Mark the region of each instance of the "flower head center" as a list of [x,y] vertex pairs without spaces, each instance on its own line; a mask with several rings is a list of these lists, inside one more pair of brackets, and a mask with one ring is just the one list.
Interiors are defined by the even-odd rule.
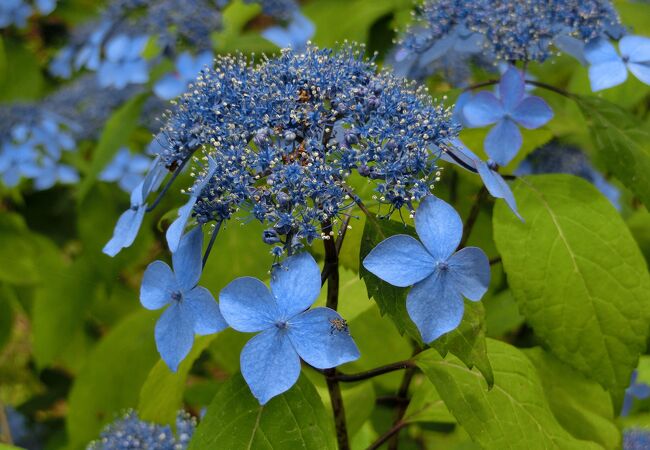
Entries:
[[179,291],[175,291],[171,293],[171,299],[176,302],[180,302],[182,299],[182,293]]
[[276,327],[281,330],[288,328],[288,323],[285,321],[277,321],[275,324]]
[[445,261],[441,261],[437,263],[437,268],[441,271],[447,271],[449,270],[449,266],[447,262]]

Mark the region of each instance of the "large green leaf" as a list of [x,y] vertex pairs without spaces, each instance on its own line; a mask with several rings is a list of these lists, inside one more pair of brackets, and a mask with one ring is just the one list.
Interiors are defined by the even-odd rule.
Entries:
[[21,100],[35,100],[40,94],[43,87],[43,76],[38,62],[33,52],[28,49],[23,42],[7,38],[3,42],[3,56],[7,63],[2,65],[0,77],[0,101]]
[[438,423],[455,424],[456,420],[450,412],[435,387],[428,378],[420,377],[419,384],[414,390],[403,418],[404,422],[412,423],[423,422]]
[[154,343],[153,330],[157,314],[147,311],[139,311],[125,319],[101,340],[88,359],[75,381],[69,397],[69,409],[66,420],[66,427],[71,449],[81,448],[88,442],[98,437],[100,430],[104,424],[112,421],[118,413],[127,408],[133,408],[137,406],[140,390],[150,371],[159,358]]
[[434,350],[428,350],[417,356],[418,365],[430,379],[451,412],[473,440],[487,450],[521,449],[526,450],[557,450],[603,449],[593,442],[581,441],[570,435],[556,420],[545,397],[541,382],[533,365],[518,349],[505,343],[487,339],[488,355],[495,374],[494,387],[490,391],[484,379],[478,371],[469,369],[456,357],[449,355],[444,359]]
[[266,405],[261,406],[253,396],[243,378],[239,374],[234,376],[219,389],[194,435],[189,447],[190,450],[218,449],[241,450],[279,450],[283,449],[332,450],[336,448],[332,423],[316,390],[304,375],[300,377],[297,383],[287,392],[270,400]]
[[613,173],[642,200],[646,207],[650,208],[650,130],[638,119],[619,106],[600,98],[592,97],[579,97],[577,101],[583,114],[588,121],[594,143],[598,151],[598,157],[606,168]]
[[586,181],[570,175],[538,175],[519,179],[512,187],[526,223],[514,218],[504,205],[497,203],[494,215],[494,236],[504,264],[510,286],[521,311],[538,336],[558,358],[592,378],[611,391],[617,407],[621,405],[623,393],[645,344],[648,328],[648,295],[650,284],[646,264],[626,225],[608,200]]
[[178,410],[182,407],[183,394],[188,374],[196,360],[217,335],[215,334],[197,338],[190,353],[183,361],[176,372],[171,372],[163,360],[159,360],[151,370],[141,390],[138,409],[139,415],[143,420],[164,424],[174,425]]
[[536,368],[551,409],[560,424],[576,438],[595,441],[606,449],[616,449],[620,447],[621,436],[618,428],[614,422],[614,414],[611,401],[606,391],[599,385],[560,361],[549,353],[540,348],[524,349],[524,354],[529,358]]
[[80,184],[79,191],[79,198],[82,200],[95,182],[98,175],[111,160],[119,148],[127,143],[130,136],[138,126],[140,114],[143,105],[148,96],[146,92],[132,98],[113,113],[106,123],[93,154],[89,170]]

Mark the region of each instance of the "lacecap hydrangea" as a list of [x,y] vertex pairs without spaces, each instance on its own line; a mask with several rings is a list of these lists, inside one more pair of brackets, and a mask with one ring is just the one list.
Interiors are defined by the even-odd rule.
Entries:
[[164,167],[177,174],[191,159],[194,184],[184,189],[189,198],[167,233],[169,246],[174,252],[184,229],[191,221],[200,225],[228,220],[241,209],[269,227],[263,234],[264,241],[273,245],[275,255],[288,253],[322,236],[323,223],[341,224],[356,197],[349,177],[367,178],[373,185],[376,197],[387,215],[404,207],[413,212],[415,202],[428,195],[439,174],[437,163],[441,150],[456,137],[459,128],[451,119],[451,111],[442,104],[434,102],[425,90],[378,69],[374,62],[363,58],[363,47],[345,45],[335,51],[310,46],[303,54],[287,49],[278,57],[255,64],[242,57],[223,56],[216,60],[214,69],[204,70],[190,89],[165,116],[165,124],[158,138],[158,173]]
[[106,426],[101,433],[100,439],[92,442],[88,445],[87,450],[129,450],[136,449],[159,450],[183,450],[187,448],[197,425],[196,419],[184,411],[179,411],[176,420],[176,429],[175,434],[170,427],[148,422],[141,420],[134,411],[128,411],[121,418]]
[[559,50],[565,51],[575,56],[581,57],[584,45],[604,36],[620,36],[624,30],[611,3],[606,0],[479,0],[470,2],[458,0],[428,0],[415,11],[413,22],[398,39],[394,66],[403,72],[421,72],[438,60],[448,55],[467,60],[474,56],[479,56],[481,60],[496,62],[535,61],[542,62]]

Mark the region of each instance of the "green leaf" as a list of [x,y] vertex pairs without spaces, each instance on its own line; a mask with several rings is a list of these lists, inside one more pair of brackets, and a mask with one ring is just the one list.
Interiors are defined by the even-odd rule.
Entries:
[[405,333],[420,343],[421,338],[415,325],[408,315],[406,308],[406,299],[407,289],[395,287],[372,274],[363,267],[362,261],[372,249],[385,239],[396,234],[405,234],[417,237],[416,233],[414,228],[395,221],[380,219],[373,215],[366,218],[361,242],[359,262],[359,275],[365,282],[369,299],[373,298],[378,305],[382,315],[387,314],[394,322],[401,335]]
[[614,421],[614,414],[612,404],[607,392],[599,385],[560,361],[549,353],[537,347],[523,351],[536,368],[551,409],[559,423],[576,438],[593,441],[608,449],[614,450],[620,448],[621,440],[621,434]]
[[481,300],[485,307],[486,315],[486,336],[496,338],[515,331],[525,322],[525,318],[520,313],[515,300],[509,288],[494,295],[487,295]]
[[16,295],[13,289],[6,284],[0,283],[0,351],[9,340],[12,334],[14,319],[14,311],[13,304],[17,302]]
[[0,101],[27,100],[33,100],[39,97],[43,87],[44,82],[42,73],[39,64],[32,51],[25,47],[24,43],[9,39],[4,39],[3,51],[4,57],[7,62],[3,68],[3,72],[0,76]]
[[140,392],[138,411],[141,419],[147,421],[164,424],[174,425],[177,414],[182,405],[183,395],[188,374],[195,361],[213,340],[217,335],[213,335],[198,337],[195,341],[191,351],[181,364],[175,373],[170,371],[164,361],[160,360],[151,370]]
[[43,286],[36,290],[32,312],[33,320],[32,333],[34,345],[34,356],[39,368],[45,367],[52,363],[71,342],[78,331],[82,328],[86,312],[93,300],[97,289],[96,283],[97,279],[88,258],[81,257],[71,265],[62,265],[43,274],[44,280]]
[[494,214],[494,233],[511,289],[522,313],[542,341],[559,359],[597,381],[612,393],[616,408],[620,407],[624,390],[629,383],[631,372],[636,367],[639,355],[645,347],[648,330],[648,295],[650,284],[646,264],[626,225],[609,201],[593,186],[580,178],[568,175],[540,175],[521,178],[512,186],[525,222],[518,221],[502,203],[497,203]]
[[408,423],[416,423],[421,422],[451,424],[455,424],[456,420],[450,412],[433,384],[426,378],[421,378],[419,386],[417,386],[412,395],[407,408],[405,412],[403,420]]
[[639,197],[646,207],[650,208],[650,130],[638,119],[617,105],[596,97],[579,97],[577,102],[590,127],[592,137],[597,150],[599,159],[607,169],[612,171],[616,177]]
[[23,450],[22,447],[17,447],[1,443],[0,444],[0,450]]
[[555,418],[545,397],[540,380],[532,363],[517,349],[505,343],[488,339],[487,344],[489,359],[495,374],[494,386],[490,391],[483,377],[478,371],[469,369],[456,357],[449,355],[444,359],[434,350],[428,350],[418,355],[417,363],[434,385],[450,411],[473,440],[487,450],[521,449],[526,450],[576,450],[585,449],[594,450],[602,448],[591,442],[577,440],[561,427]]
[[119,148],[127,143],[130,136],[138,126],[141,109],[145,101],[148,97],[148,93],[144,92],[132,98],[113,113],[106,123],[93,154],[89,170],[80,184],[79,189],[79,198],[81,202],[97,179],[97,176],[112,159]]
[[332,450],[336,448],[331,420],[328,416],[319,396],[312,384],[302,374],[296,384],[287,392],[270,400],[266,405],[261,406],[252,395],[242,376],[238,374],[234,376],[219,389],[190,442],[189,450],[198,450],[218,448],[233,450],[278,450],[283,449]]
[[87,360],[85,365],[76,378],[69,397],[68,404],[69,410],[65,421],[71,449],[83,448],[86,443],[98,437],[101,427],[114,419],[116,414],[127,408],[133,408],[137,406],[140,390],[150,371],[159,358],[155,347],[153,330],[157,315],[149,311],[140,311],[126,318],[101,340]]

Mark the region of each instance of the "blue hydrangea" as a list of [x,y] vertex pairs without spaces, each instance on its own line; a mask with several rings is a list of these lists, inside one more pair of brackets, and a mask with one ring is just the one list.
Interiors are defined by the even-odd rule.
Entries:
[[17,104],[0,108],[0,177],[6,186],[11,187],[18,185],[22,178],[33,179],[33,187],[40,190],[49,188],[58,182],[65,183],[76,183],[79,178],[77,171],[71,166],[62,162],[63,152],[69,152],[77,147],[72,132],[76,129],[75,125],[61,117],[39,108],[33,104]]
[[623,431],[623,450],[646,450],[650,449],[650,430],[645,428],[629,428]]
[[609,41],[601,38],[588,44],[585,49],[585,58],[589,64],[589,76],[592,90],[595,92],[621,84],[627,79],[629,69],[640,81],[650,85],[650,38],[639,36],[625,36],[619,42],[620,55]]
[[169,425],[163,425],[142,421],[134,411],[128,411],[121,418],[106,426],[102,431],[99,439],[92,442],[87,446],[87,450],[185,450],[188,446],[196,427],[196,419],[184,411],[179,411],[176,420],[176,432],[174,433]]
[[615,186],[608,182],[602,174],[593,167],[586,154],[577,147],[550,142],[529,154],[520,164],[514,173],[517,175],[540,174],[549,173],[564,173],[579,176],[592,183],[617,209],[621,208],[620,200],[621,192]]
[[512,66],[504,74],[500,80],[496,94],[489,91],[481,91],[466,102],[462,109],[463,121],[470,127],[482,127],[494,124],[485,139],[484,144],[485,150],[490,158],[500,165],[506,165],[515,157],[522,145],[522,136],[518,126],[528,129],[536,129],[547,123],[553,116],[553,112],[543,98],[525,95],[525,81],[522,73]]
[[214,334],[227,326],[211,293],[205,288],[197,286],[202,270],[202,249],[203,235],[200,228],[196,227],[182,238],[179,247],[172,255],[173,270],[163,261],[155,261],[148,266],[144,274],[140,291],[140,302],[146,309],[154,310],[168,306],[156,324],[155,337],[157,348],[162,358],[171,370],[175,372],[181,362],[191,350],[195,334],[200,335]]
[[144,187],[144,182],[140,182],[130,194],[130,208],[120,215],[114,229],[113,235],[104,247],[102,252],[110,256],[114,256],[124,248],[129,247],[134,241],[142,224],[147,206],[143,193]]
[[104,169],[100,174],[98,178],[103,181],[112,182],[117,182],[120,188],[126,192],[130,193],[143,181],[145,173],[151,165],[151,159],[141,154],[133,154],[127,147],[122,147],[117,152],[113,159]]
[[156,82],[153,89],[155,94],[162,99],[168,100],[176,97],[185,92],[190,82],[194,81],[197,76],[203,67],[211,65],[213,58],[212,52],[207,51],[199,54],[195,57],[188,52],[181,53],[176,60],[175,67],[175,71],[164,76]]
[[331,368],[359,358],[359,350],[350,335],[345,320],[334,310],[324,307],[309,309],[318,297],[321,287],[320,269],[312,256],[307,253],[301,253],[287,259],[271,273],[270,291],[262,281],[251,277],[244,277],[234,280],[219,293],[220,309],[226,321],[233,329],[244,332],[259,332],[243,348],[240,359],[242,374],[253,394],[263,405],[273,397],[290,389],[297,381],[301,370],[300,359],[319,369]]
[[98,67],[97,74],[99,84],[103,87],[112,86],[119,89],[123,88],[129,84],[142,84],[148,81],[149,77],[149,70],[147,62],[142,56],[142,54],[149,38],[147,35],[142,35],[130,37],[124,34],[120,34],[111,38],[107,43],[105,49],[105,58]]
[[0,29],[12,26],[22,28],[27,25],[27,19],[35,13],[35,11],[43,15],[49,14],[55,9],[57,0],[35,0],[31,3],[24,0],[3,0],[0,4]]
[[46,438],[46,431],[42,424],[31,420],[19,411],[10,406],[3,407],[7,417],[7,421],[12,439],[14,445],[30,450],[41,450],[44,446]]
[[611,3],[606,0],[479,0],[474,1],[452,0],[428,0],[416,10],[414,21],[399,39],[398,45],[407,56],[419,58],[418,65],[425,66],[434,60],[450,53],[464,52],[470,54],[482,53],[481,57],[496,61],[543,61],[553,54],[553,46],[558,38],[567,36],[572,37],[584,44],[604,35],[613,35],[622,33],[618,17]]
[[[216,1],[208,0],[112,0],[97,20],[83,25],[73,30],[69,44],[62,48],[50,65],[50,69],[53,74],[66,78],[82,68],[96,71],[103,67],[102,84],[107,86],[129,82],[142,83],[145,76],[145,62],[139,56],[142,49],[138,49],[144,36],[154,41],[162,52],[157,56],[173,56],[181,52],[177,47],[181,44],[200,52],[211,48],[210,34],[221,28],[221,9]],[[121,45],[127,40],[132,41],[132,45]],[[122,74],[117,68],[126,69],[127,74]]]
[[[282,20],[289,21],[294,13],[300,8],[295,0],[245,0],[246,3],[257,3],[261,5],[263,13],[274,18]],[[227,3],[227,0],[220,0],[224,3]]]
[[483,251],[475,247],[467,247],[455,252],[461,240],[463,225],[459,215],[450,205],[432,195],[422,201],[415,215],[415,225],[420,241],[410,236],[400,234],[389,237],[376,246],[363,260],[363,266],[374,275],[395,286],[402,287],[412,286],[407,296],[406,304],[407,312],[417,327],[425,343],[430,343],[444,334],[457,328],[463,318],[464,306],[463,297],[473,301],[479,301],[487,290],[490,280],[490,268],[488,259]]
[[291,16],[287,24],[274,25],[262,31],[262,36],[280,48],[290,47],[297,50],[304,50],[309,40],[315,34],[315,26],[310,20],[298,11],[296,11]]
[[191,195],[168,234],[171,249],[187,224],[225,221],[241,209],[269,227],[267,235],[277,235],[281,246],[289,253],[321,236],[321,222],[328,220],[340,224],[353,202],[353,194],[345,179],[355,173],[373,182],[378,202],[388,205],[388,214],[403,207],[413,210],[412,203],[429,194],[436,177],[437,148],[457,135],[458,127],[450,118],[451,110],[432,101],[426,91],[383,71],[378,71],[374,63],[363,58],[363,48],[345,46],[335,51],[308,47],[304,53],[286,49],[276,58],[254,65],[242,57],[218,56],[214,69],[204,70],[189,91],[166,116],[166,123],[161,132],[165,145],[158,151],[163,165],[173,170],[192,159],[195,184],[185,191]]

